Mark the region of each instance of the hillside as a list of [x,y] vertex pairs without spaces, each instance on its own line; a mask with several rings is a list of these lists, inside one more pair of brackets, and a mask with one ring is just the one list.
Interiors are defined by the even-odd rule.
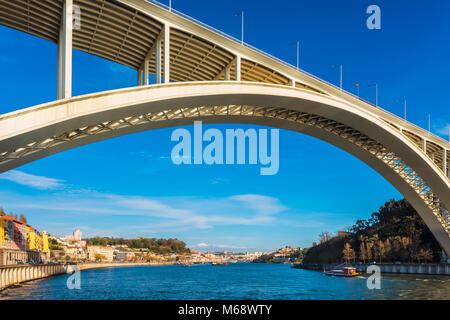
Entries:
[[407,262],[440,261],[441,249],[433,235],[415,210],[404,198],[403,200],[391,200],[384,205],[367,220],[359,220],[343,235],[324,240],[309,249],[303,261],[305,263],[336,263],[345,261],[354,262],[366,262],[375,260],[379,262]]

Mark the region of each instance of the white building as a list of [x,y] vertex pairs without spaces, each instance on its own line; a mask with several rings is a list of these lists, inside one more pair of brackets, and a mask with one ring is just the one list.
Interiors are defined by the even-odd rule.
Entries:
[[76,241],[81,241],[82,236],[82,232],[79,230],[75,230],[73,233],[73,240]]

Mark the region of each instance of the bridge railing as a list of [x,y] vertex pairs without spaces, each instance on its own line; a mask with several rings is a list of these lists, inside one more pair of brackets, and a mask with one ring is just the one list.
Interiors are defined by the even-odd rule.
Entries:
[[147,1],[156,5],[199,25],[224,37],[248,48],[273,60],[297,71],[312,78],[336,89],[355,98],[371,105],[377,107],[376,105],[362,98],[331,83],[316,76],[285,61],[266,52],[240,40],[235,37],[228,34],[211,26],[192,17],[184,13],[179,11],[172,8],[167,5],[155,0],[147,0]]
[[[383,108],[381,108],[375,104],[356,95],[346,90],[342,89],[336,85],[329,82],[316,76],[289,63],[266,52],[240,40],[235,37],[228,34],[211,26],[188,15],[172,8],[167,5],[155,0],[146,0],[164,9],[181,17],[197,24],[236,43],[256,52],[262,55],[288,67],[296,71],[314,79],[339,91],[344,95],[348,95],[355,99],[356,99],[373,107],[381,109],[385,112],[394,117],[400,120],[404,121],[415,128],[421,130],[426,130],[418,126],[405,120],[401,117]],[[447,142],[444,138],[439,137],[445,142]]]

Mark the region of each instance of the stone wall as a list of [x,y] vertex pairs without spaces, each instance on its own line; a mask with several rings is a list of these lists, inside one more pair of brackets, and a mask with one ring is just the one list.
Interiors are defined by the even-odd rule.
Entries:
[[66,273],[67,266],[60,264],[49,264],[45,265],[28,265],[6,266],[0,267],[0,290],[4,289],[15,284],[18,284],[22,282],[44,278],[52,276]]

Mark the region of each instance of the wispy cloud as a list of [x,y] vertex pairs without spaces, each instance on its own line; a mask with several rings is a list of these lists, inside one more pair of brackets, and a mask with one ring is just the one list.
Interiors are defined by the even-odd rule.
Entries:
[[17,170],[14,170],[7,172],[0,175],[0,179],[12,181],[16,183],[43,190],[48,189],[57,189],[63,186],[62,180],[40,176],[28,174]]
[[282,205],[278,199],[271,197],[262,195],[252,194],[242,195],[232,196],[231,199],[241,202],[245,206],[265,215],[269,215],[276,214],[287,209],[287,208]]
[[147,218],[148,222],[134,226],[127,226],[128,229],[132,228],[138,231],[154,232],[196,229],[210,229],[216,226],[249,225],[265,225],[276,221],[276,214],[286,209],[278,199],[261,195],[237,195],[221,198],[177,197],[167,197],[155,198],[104,193],[88,190],[65,190],[57,193],[29,196],[12,194],[8,192],[0,192],[0,202],[3,201],[12,207],[24,209],[34,209],[57,212],[59,216],[65,215],[90,216],[133,216]]

